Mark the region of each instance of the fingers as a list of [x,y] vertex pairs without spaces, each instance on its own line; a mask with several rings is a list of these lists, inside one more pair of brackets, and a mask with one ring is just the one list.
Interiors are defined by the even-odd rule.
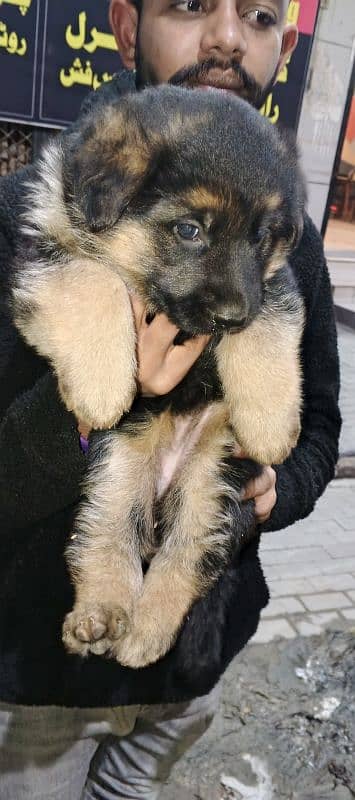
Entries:
[[264,494],[255,498],[255,512],[258,523],[260,524],[267,521],[269,519],[277,500],[277,495],[274,487]]
[[131,295],[131,299],[137,334],[138,377],[141,393],[147,396],[163,395],[172,390],[185,376],[193,364],[201,354],[210,337],[206,336],[200,336],[187,341],[182,345],[175,345],[174,341],[179,329],[163,314],[158,314],[148,323],[146,317],[146,309],[142,300],[135,295]]
[[155,351],[161,351],[165,352],[171,347],[178,332],[179,328],[169,321],[167,317],[163,314],[156,314],[151,322],[147,322],[147,310],[143,301],[136,294],[131,294],[131,301],[135,322],[138,339],[143,340],[149,344],[153,345]]
[[260,475],[255,478],[250,480],[246,486],[244,499],[255,499],[256,497],[260,497],[275,489],[276,479],[276,474],[274,469],[270,466],[264,466]]
[[249,481],[246,486],[243,495],[243,502],[252,498],[255,503],[255,512],[258,523],[263,523],[269,518],[277,500],[276,483],[276,471],[270,466],[265,466],[259,476]]
[[175,378],[180,378],[175,382],[177,383],[181,380],[197,359],[201,354],[211,337],[207,335],[202,335],[186,341],[183,344],[174,346],[167,355],[167,361],[171,370],[171,373],[175,375]]

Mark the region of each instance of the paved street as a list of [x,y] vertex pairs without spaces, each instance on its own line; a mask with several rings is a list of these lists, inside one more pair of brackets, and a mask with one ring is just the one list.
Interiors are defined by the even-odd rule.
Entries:
[[[297,523],[284,531],[265,535],[262,543],[261,560],[271,593],[271,602],[264,612],[262,621],[252,642],[265,643],[276,637],[291,638],[298,634],[309,635],[320,632],[324,628],[340,619],[353,620],[355,626],[355,479],[340,479],[332,482],[308,519]],[[339,325],[339,349],[342,373],[341,404],[343,423],[340,446],[340,453],[355,452],[355,332]]]

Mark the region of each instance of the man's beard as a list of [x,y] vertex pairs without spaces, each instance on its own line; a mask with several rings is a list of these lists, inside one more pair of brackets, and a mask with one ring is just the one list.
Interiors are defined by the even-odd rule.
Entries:
[[[221,63],[218,59],[213,57],[195,65],[184,67],[172,75],[168,82],[169,84],[191,88],[198,87],[200,83],[206,85],[210,71],[217,70],[222,74],[228,70],[235,78],[237,87],[234,91],[236,95],[244,99],[257,109],[262,107],[274,85],[278,71],[278,69],[264,88],[254,79],[236,59]],[[138,90],[148,86],[154,86],[160,83],[153,69],[143,58],[139,44],[139,36],[137,40],[135,57],[136,69],[136,86]],[[223,78],[220,83],[223,84]]]

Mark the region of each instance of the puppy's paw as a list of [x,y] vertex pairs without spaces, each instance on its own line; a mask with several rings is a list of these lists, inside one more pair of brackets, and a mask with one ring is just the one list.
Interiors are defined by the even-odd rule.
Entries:
[[276,464],[283,463],[297,443],[301,429],[300,416],[297,409],[287,413],[280,409],[280,413],[273,414],[270,410],[264,420],[262,414],[254,416],[252,426],[246,414],[244,426],[242,413],[234,426],[239,443],[249,457],[262,464]]
[[96,375],[92,369],[86,379],[82,376],[80,381],[76,380],[74,384],[70,379],[59,376],[59,392],[66,407],[75,414],[76,418],[89,427],[95,429],[107,429],[113,426],[130,409],[137,391],[137,386],[134,372],[134,364],[131,364],[131,374],[121,375]]
[[50,361],[58,379],[60,393],[68,410],[73,411],[79,420],[92,428],[105,429],[111,427],[130,408],[136,392],[136,335],[129,295],[125,285],[116,273],[95,260],[87,259],[74,259],[65,265],[58,263],[50,269],[27,274],[17,303],[25,303],[30,312],[25,316],[18,315],[17,323],[27,342]]
[[173,630],[156,620],[148,619],[147,620],[135,618],[132,622],[130,630],[117,641],[113,646],[112,655],[124,666],[135,668],[141,668],[154,663],[164,656],[172,646],[177,636],[177,631]]
[[91,605],[77,605],[66,617],[63,625],[62,640],[68,652],[84,656],[90,653],[101,655],[113,649],[117,641],[129,628],[128,614],[121,606],[93,604]]

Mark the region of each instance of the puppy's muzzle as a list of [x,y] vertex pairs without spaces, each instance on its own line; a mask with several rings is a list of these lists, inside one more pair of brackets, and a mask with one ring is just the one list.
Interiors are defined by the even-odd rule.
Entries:
[[244,328],[248,320],[248,313],[245,303],[238,309],[226,306],[218,309],[218,313],[213,315],[213,321],[216,329],[228,333],[234,333],[239,331]]

